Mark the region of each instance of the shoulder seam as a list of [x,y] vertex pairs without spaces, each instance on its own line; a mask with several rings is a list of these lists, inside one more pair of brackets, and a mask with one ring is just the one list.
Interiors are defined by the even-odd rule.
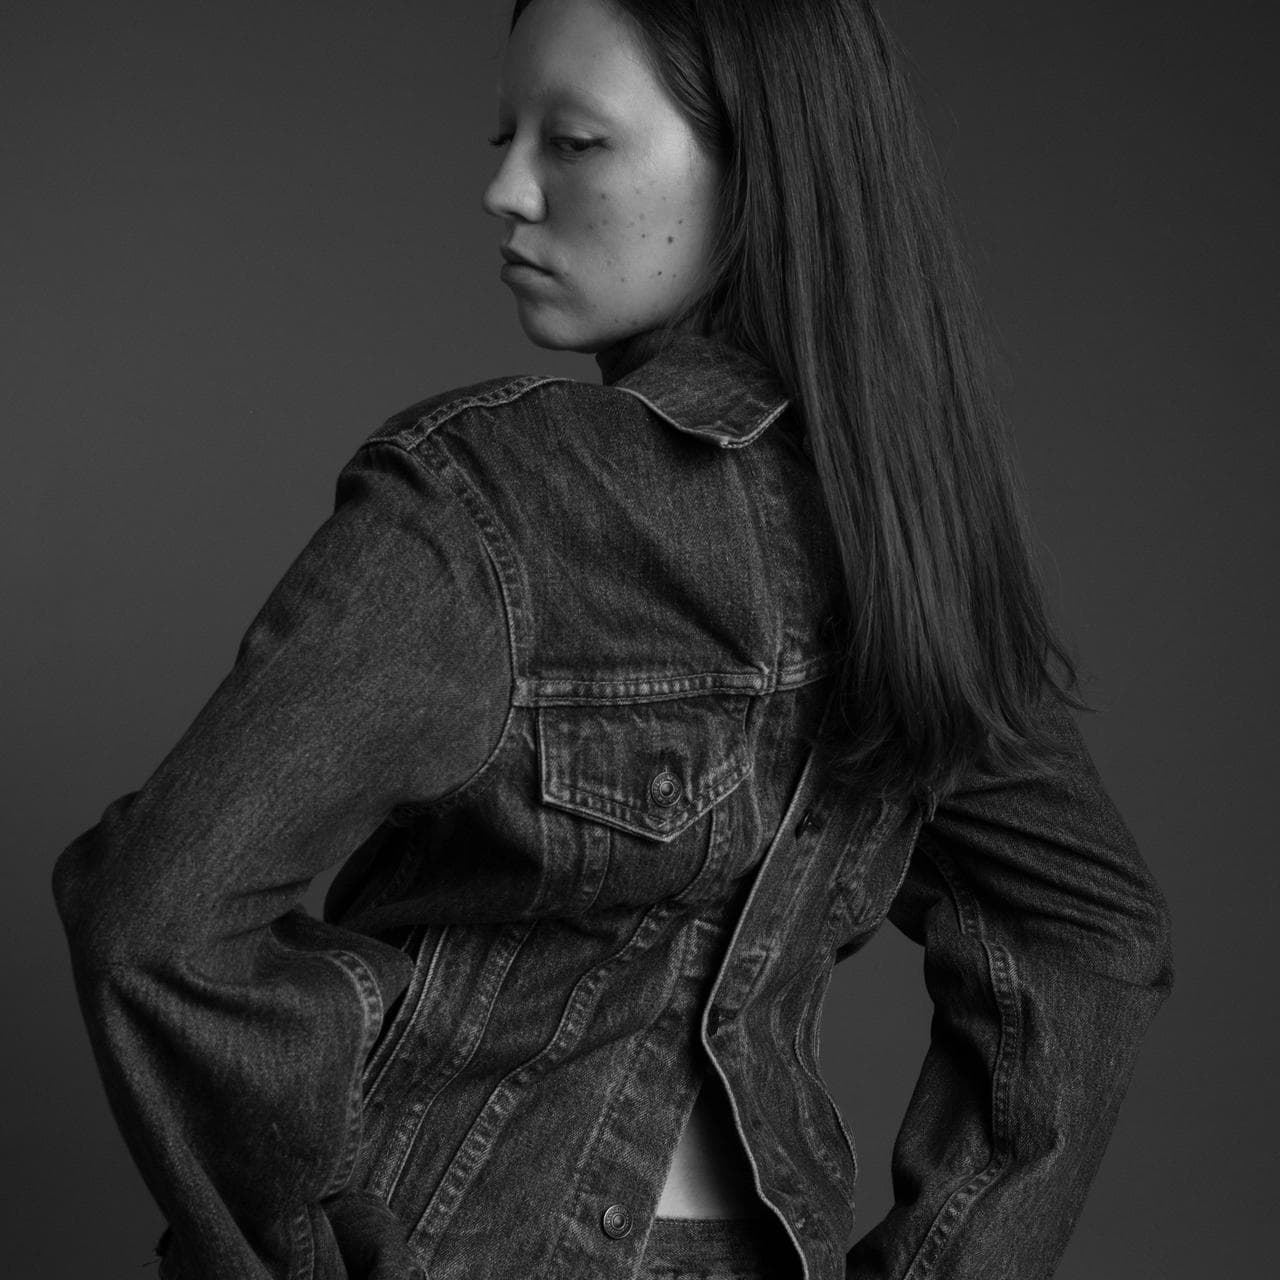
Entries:
[[566,376],[527,374],[497,380],[492,384],[479,384],[488,388],[483,391],[471,392],[447,399],[433,409],[383,435],[376,431],[368,439],[368,443],[383,442],[395,443],[409,450],[415,450],[434,432],[452,419],[473,408],[489,408],[515,401],[539,386],[552,383],[573,383],[577,381]]

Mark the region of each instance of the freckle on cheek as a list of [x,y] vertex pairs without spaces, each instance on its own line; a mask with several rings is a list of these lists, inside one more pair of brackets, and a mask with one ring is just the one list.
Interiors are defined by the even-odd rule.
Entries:
[[674,237],[668,235],[667,239],[667,243],[670,244],[674,243]]

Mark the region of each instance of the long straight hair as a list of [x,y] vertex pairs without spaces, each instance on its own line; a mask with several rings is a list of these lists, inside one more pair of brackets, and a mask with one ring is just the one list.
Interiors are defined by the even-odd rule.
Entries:
[[[1075,666],[1047,619],[998,405],[991,389],[986,328],[948,211],[938,167],[887,30],[867,0],[607,0],[631,20],[651,65],[706,152],[724,164],[717,235],[702,289],[663,328],[691,327],[731,342],[774,369],[803,421],[842,564],[845,606],[833,627],[839,652],[837,711],[821,740],[827,768],[844,782],[933,805],[971,768],[998,770],[1031,766],[1050,755],[1037,733],[1038,707],[1047,695],[1078,708]],[[533,0],[515,0],[511,28]]]

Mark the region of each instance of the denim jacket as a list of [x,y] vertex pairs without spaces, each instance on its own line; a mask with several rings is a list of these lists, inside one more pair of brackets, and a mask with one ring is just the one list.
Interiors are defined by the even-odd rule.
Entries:
[[[229,672],[157,770],[62,852],[53,877],[84,1017],[114,1116],[167,1223],[160,1274],[167,1280],[330,1280],[427,1275],[433,1280],[628,1280],[638,1267],[674,1148],[706,1071],[721,1079],[763,1203],[786,1231],[801,1280],[1031,1279],[1052,1274],[1105,1147],[1145,1028],[1172,985],[1168,910],[1065,711],[1047,700],[1043,724],[1063,750],[1060,766],[998,776],[977,771],[929,811],[828,782],[810,746],[832,694],[840,569],[799,419],[770,369],[712,338],[646,331],[598,353],[601,384],[537,375],[502,377],[434,396],[394,416],[365,440],[338,476],[334,509],[251,620]],[[854,955],[886,918],[921,946],[933,1015],[930,1044],[893,1153],[895,1207],[859,1239],[854,1233],[855,1146],[819,1072],[818,1020],[833,965]],[[299,906],[311,880],[342,861],[319,920]]]

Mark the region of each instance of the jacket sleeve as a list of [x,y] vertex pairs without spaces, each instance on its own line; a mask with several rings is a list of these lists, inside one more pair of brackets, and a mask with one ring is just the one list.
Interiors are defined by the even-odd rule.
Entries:
[[1171,989],[1173,977],[1168,906],[1103,786],[1071,716],[1055,698],[1043,713],[1047,736],[1057,749],[1056,765],[1007,777],[977,776],[938,807],[920,831],[904,881],[889,910],[890,921],[924,948],[924,976],[934,1008],[926,1057],[895,1143],[892,1166],[895,1206],[847,1255],[848,1280],[1036,1280],[1053,1274],[1110,1136],[1147,1025]]
[[334,510],[295,559],[249,626],[230,670],[180,739],[140,789],[121,797],[56,860],[52,887],[70,946],[77,992],[109,1103],[142,1176],[170,1225],[161,1275],[179,1280],[310,1280],[411,1275],[401,1231],[357,1190],[344,1193],[361,1143],[361,1071],[386,1009],[411,975],[407,956],[386,943],[314,918],[298,905],[311,880],[371,837],[397,805],[437,801],[475,775],[502,734],[510,704],[509,644],[500,588],[476,527],[442,475],[416,454],[376,439],[362,446],[338,477]]

